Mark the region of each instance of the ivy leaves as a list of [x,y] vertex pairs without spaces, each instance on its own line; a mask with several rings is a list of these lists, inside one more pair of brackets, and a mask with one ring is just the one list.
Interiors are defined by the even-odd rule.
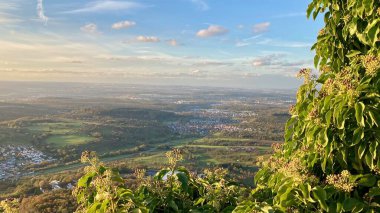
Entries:
[[[272,205],[283,211],[294,209],[304,212],[324,211],[329,212],[380,212],[380,150],[379,146],[380,140],[380,44],[380,2],[375,0],[312,0],[307,9],[307,16],[315,19],[319,14],[323,15],[325,26],[318,34],[316,43],[312,48],[316,53],[314,60],[315,67],[321,69],[321,73],[317,80],[306,81],[299,89],[297,95],[297,103],[293,108],[292,117],[286,126],[284,150],[270,158],[270,162],[286,161],[291,162],[296,159],[308,169],[304,173],[310,176],[302,183],[298,182],[296,177],[284,171],[289,168],[278,168],[267,162],[267,167],[260,170],[257,176],[257,183],[262,190],[257,190],[253,193],[258,197],[265,197],[263,193],[268,188],[271,192],[263,201]],[[277,199],[284,192],[290,193],[285,197],[297,200],[293,203]],[[334,177],[342,177],[343,170],[346,178],[350,176],[350,181],[335,180]],[[276,187],[285,179],[289,183],[282,188]],[[325,180],[330,176],[330,181]]]
[[166,153],[169,160],[169,167],[159,171],[152,177],[144,177],[145,170],[137,170],[135,174],[137,180],[136,185],[132,190],[126,186],[126,180],[122,178],[117,170],[103,166],[99,161],[94,153],[86,153],[82,158],[84,163],[91,164],[84,170],[88,172],[80,178],[74,192],[80,205],[77,211],[90,213],[123,212],[139,213],[160,212],[232,212],[237,205],[238,199],[244,193],[245,189],[237,185],[226,178],[227,172],[223,169],[205,170],[205,174],[203,178],[193,176],[186,168],[176,165],[183,158],[179,149]]

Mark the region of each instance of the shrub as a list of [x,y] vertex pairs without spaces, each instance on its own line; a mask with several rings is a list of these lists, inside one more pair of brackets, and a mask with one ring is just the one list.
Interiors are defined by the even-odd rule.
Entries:
[[205,170],[204,177],[199,177],[191,173],[185,168],[177,165],[182,158],[181,151],[176,149],[167,153],[167,157],[169,161],[169,166],[162,170],[152,177],[145,177],[145,170],[138,170],[134,173],[137,179],[137,186],[132,189],[126,188],[126,182],[117,171],[106,167],[100,163],[94,152],[85,152],[82,156],[82,162],[90,164],[85,169],[86,173],[78,182],[77,186],[73,193],[77,197],[79,205],[77,212],[231,212],[236,206],[240,195],[244,195],[244,188],[238,186],[226,178],[227,174],[225,169]]
[[313,0],[307,9],[307,14],[316,18],[318,14],[324,15],[325,26],[319,33],[317,42],[312,48],[317,52],[314,59],[315,65],[321,70],[319,77],[313,76],[310,69],[304,69],[300,71],[299,76],[304,78],[305,82],[299,89],[297,95],[297,104],[290,109],[292,116],[286,125],[285,142],[284,147],[278,147],[275,154],[262,164],[262,169],[257,173],[255,180],[257,187],[253,192],[252,199],[257,201],[247,204],[255,208],[262,206],[272,206],[274,210],[284,212],[380,212],[380,206],[380,127],[380,59],[379,55],[380,9],[380,2],[373,0]]

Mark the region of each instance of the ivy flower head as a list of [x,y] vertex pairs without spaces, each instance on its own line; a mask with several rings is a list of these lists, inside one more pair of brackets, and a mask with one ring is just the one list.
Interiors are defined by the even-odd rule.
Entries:
[[343,18],[343,20],[346,24],[347,23],[351,20],[352,16],[350,14],[346,14]]
[[295,105],[291,105],[289,108],[289,114],[294,115],[296,115],[297,111]]
[[277,143],[273,143],[271,146],[274,152],[277,153],[281,152],[283,145],[284,144]]
[[304,68],[300,70],[297,75],[297,78],[304,78],[305,83],[308,83],[311,79],[311,69],[305,68]]
[[96,152],[92,151],[86,151],[82,153],[81,158],[81,162],[83,163],[87,163],[94,164],[98,163],[98,158]]
[[144,169],[136,169],[134,173],[135,177],[139,180],[142,180],[145,176],[146,170]]
[[327,73],[331,72],[331,67],[326,65],[322,65],[324,66],[321,66],[319,71],[322,73]]
[[379,71],[380,67],[380,61],[379,57],[375,56],[371,54],[364,56],[362,58],[363,67],[364,66],[368,75],[373,76]]
[[348,193],[352,191],[356,186],[357,184],[353,182],[350,181],[351,174],[350,173],[348,170],[343,170],[340,174],[332,175],[328,175],[326,179],[326,182],[331,185],[340,190]]
[[175,166],[179,161],[183,160],[183,156],[182,155],[181,150],[177,149],[173,149],[173,150],[166,153],[166,157],[168,158],[169,163],[171,166]]
[[308,117],[311,121],[312,120],[318,118],[319,114],[318,109],[316,108],[314,108],[309,112]]
[[322,36],[326,34],[326,32],[325,28],[323,28],[318,32],[318,36]]

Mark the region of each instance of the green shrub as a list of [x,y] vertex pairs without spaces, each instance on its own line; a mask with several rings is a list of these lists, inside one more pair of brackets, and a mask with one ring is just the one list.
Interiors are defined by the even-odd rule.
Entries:
[[299,76],[304,78],[305,82],[299,89],[297,95],[297,104],[290,109],[292,116],[286,125],[285,142],[284,147],[277,147],[276,152],[270,159],[262,163],[262,169],[257,173],[255,180],[257,187],[253,192],[252,199],[257,201],[249,204],[253,208],[265,205],[271,206],[278,212],[380,212],[380,206],[380,100],[380,59],[379,55],[380,9],[380,2],[376,0],[314,0],[308,7],[307,14],[315,19],[318,14],[324,15],[325,26],[319,33],[317,43],[312,47],[316,51],[315,64],[321,72],[319,77],[313,76],[310,69],[304,69],[300,71]]
[[239,195],[244,195],[244,188],[238,186],[226,178],[227,173],[225,169],[206,170],[203,178],[190,173],[186,168],[176,165],[183,158],[179,150],[174,150],[167,153],[169,161],[169,166],[159,172],[153,177],[145,177],[145,170],[138,170],[134,173],[137,179],[137,186],[131,190],[126,187],[126,182],[117,171],[106,167],[99,162],[94,152],[85,152],[82,156],[82,162],[90,164],[85,169],[86,173],[78,182],[77,186],[73,193],[77,197],[79,205],[77,212],[174,212],[231,212],[236,207]]

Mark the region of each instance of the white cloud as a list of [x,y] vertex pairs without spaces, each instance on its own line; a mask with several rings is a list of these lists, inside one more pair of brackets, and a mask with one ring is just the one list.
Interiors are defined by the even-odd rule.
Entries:
[[264,32],[268,30],[271,24],[270,22],[262,22],[264,23],[260,23],[253,26],[253,32],[255,33],[259,33]]
[[303,42],[293,41],[278,40],[270,39],[265,39],[256,43],[256,44],[263,45],[278,47],[295,48],[311,48],[312,44],[312,43]]
[[89,3],[84,7],[79,9],[64,12],[67,13],[79,13],[98,12],[115,11],[122,10],[124,11],[143,7],[143,5],[139,3],[128,1],[124,1],[104,0],[98,0],[100,1],[96,1]]
[[123,21],[115,23],[112,25],[112,29],[118,30],[122,29],[126,29],[132,27],[136,25],[136,22],[132,21],[125,20],[127,21]]
[[137,41],[142,42],[154,42],[152,43],[160,42],[160,39],[158,37],[152,36],[138,36],[136,39]]
[[44,10],[43,4],[43,0],[37,0],[37,12],[38,18],[46,24],[48,20],[48,17],[45,15]]
[[198,31],[196,35],[199,37],[204,37],[202,38],[209,37],[223,35],[227,33],[228,33],[228,29],[225,28],[221,26],[214,25],[210,25],[207,29],[203,29],[199,31]]
[[82,29],[80,30],[86,33],[95,34],[99,33],[98,32],[98,29],[96,24],[92,23],[88,23],[90,24],[87,24],[83,26],[79,29]]
[[205,1],[201,0],[191,0],[192,3],[196,5],[199,9],[204,11],[209,10],[209,6],[208,5]]
[[303,59],[289,61],[286,55],[287,54],[271,54],[267,55],[255,57],[251,62],[252,67],[264,67],[268,69],[266,70],[270,70],[287,71],[294,72],[304,67],[308,67],[312,66],[312,61],[310,60],[301,60]]
[[250,46],[252,43],[251,41],[255,40],[261,37],[262,35],[263,34],[258,34],[260,35],[257,35],[247,38],[240,40],[236,42],[235,46],[238,47]]
[[168,41],[168,44],[172,46],[178,46],[179,44],[177,40],[173,39],[172,39]]

